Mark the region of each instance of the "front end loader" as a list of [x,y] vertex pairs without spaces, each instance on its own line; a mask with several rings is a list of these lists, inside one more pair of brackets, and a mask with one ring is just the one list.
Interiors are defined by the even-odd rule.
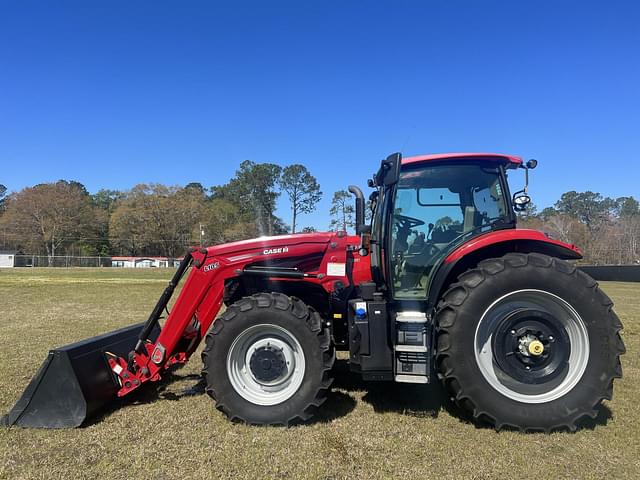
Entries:
[[[5,425],[15,425],[24,427],[51,428],[78,427],[116,399],[120,386],[114,377],[107,359],[111,356],[126,356],[134,347],[144,324],[138,324],[51,350],[37,373],[13,408],[2,420]],[[149,338],[156,338],[158,331],[156,327]]]
[[[619,333],[622,327],[608,298],[592,279],[570,262],[582,257],[579,248],[550,238],[541,232],[516,228],[516,212],[531,202],[526,187],[510,196],[507,173],[519,169],[531,170],[538,162],[501,154],[465,153],[402,158],[399,153],[386,158],[369,183],[373,217],[371,225],[364,224],[365,199],[359,187],[349,186],[356,199],[356,235],[336,232],[267,237],[204,248],[193,248],[187,253],[146,322],[51,351],[43,366],[5,419],[7,425],[50,428],[79,426],[106,405],[159,380],[171,367],[185,363],[204,339],[202,372],[207,392],[229,419],[254,424],[287,425],[309,421],[324,402],[331,387],[335,350],[349,351],[349,367],[365,380],[427,384],[439,378],[455,403],[479,423],[530,431],[576,430],[585,417],[596,417],[599,402],[612,397],[613,379],[621,377],[620,356],[625,351]],[[160,318],[176,288],[187,272],[181,291],[163,323]]]

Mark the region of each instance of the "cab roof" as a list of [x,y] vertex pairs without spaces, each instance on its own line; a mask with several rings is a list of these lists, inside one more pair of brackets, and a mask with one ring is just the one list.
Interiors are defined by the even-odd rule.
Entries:
[[406,165],[432,161],[449,161],[472,160],[477,160],[492,161],[502,163],[508,168],[516,168],[522,165],[523,161],[521,157],[506,154],[488,153],[477,153],[449,153],[422,155],[407,157],[402,158],[402,165]]

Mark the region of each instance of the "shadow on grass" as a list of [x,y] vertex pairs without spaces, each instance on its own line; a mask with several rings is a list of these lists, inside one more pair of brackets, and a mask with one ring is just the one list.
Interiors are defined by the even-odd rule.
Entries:
[[[474,421],[471,415],[451,401],[438,379],[434,379],[431,384],[421,385],[387,382],[364,382],[359,375],[350,371],[347,360],[337,360],[334,368],[335,374],[334,388],[350,391],[364,391],[363,401],[372,405],[375,411],[380,413],[393,412],[415,417],[426,417],[437,418],[440,412],[444,411],[462,423],[471,425],[478,429],[496,429],[492,424],[480,421]],[[577,431],[586,430],[593,430],[597,427],[606,425],[612,417],[612,412],[606,405],[600,404],[596,409],[597,414],[595,418],[585,417],[579,421]],[[512,430],[507,427],[502,430]]]
[[580,422],[579,421],[578,430],[588,429],[589,430],[594,430],[598,426],[603,426],[607,424],[609,420],[613,418],[612,411],[606,405],[600,404],[596,409],[597,413],[596,417],[592,419],[591,418],[587,418]]
[[[159,383],[145,385],[136,392],[129,398],[117,399],[110,405],[93,417],[88,419],[83,423],[81,429],[99,423],[119,409],[129,407],[155,403],[161,401],[179,401],[184,398],[205,394],[206,383],[203,377],[197,374],[180,375],[174,370],[165,375]],[[356,400],[349,395],[339,391],[332,390],[328,393],[326,401],[308,424],[321,423],[326,423],[347,415],[356,407]],[[193,380],[193,384],[179,391],[167,391],[168,387],[173,383]]]
[[[444,410],[462,423],[472,425],[478,429],[494,429],[492,424],[473,420],[469,413],[456,406],[448,397],[438,380],[426,385],[407,384],[391,382],[364,382],[357,373],[350,372],[348,360],[336,360],[334,371],[335,380],[325,402],[316,415],[308,424],[327,423],[347,415],[356,407],[356,400],[347,392],[366,392],[361,399],[372,406],[375,412],[382,413],[393,412],[420,418],[437,418],[440,412]],[[204,395],[206,384],[203,378],[197,374],[179,375],[174,369],[157,384],[147,385],[130,398],[116,400],[112,406],[102,411],[99,415],[88,420],[82,426],[86,427],[98,423],[115,411],[123,407],[148,404],[160,401],[179,401],[183,398]],[[595,418],[586,418],[578,422],[578,430],[594,430],[596,427],[606,425],[612,417],[612,411],[605,405],[601,404],[596,408],[597,414]],[[192,385],[176,392],[166,390],[171,384],[182,381],[194,381]],[[517,430],[505,426],[504,430]]]
[[[105,407],[94,416],[87,419],[81,426],[82,429],[99,423],[116,411],[127,407],[154,403],[165,400],[172,401],[177,401],[184,397],[203,394],[204,392],[204,384],[202,384],[202,377],[196,374],[178,375],[175,369],[165,373],[162,379],[156,383],[151,382],[142,386],[135,392],[124,398],[115,398],[111,404]],[[173,383],[187,380],[199,380],[194,385],[177,393],[166,391],[167,387]]]
[[332,387],[347,391],[362,391],[366,392],[362,398],[363,401],[369,404],[379,413],[394,412],[416,417],[427,417],[436,418],[441,410],[447,407],[444,394],[439,382],[423,385],[389,382],[364,382],[359,375],[350,371],[348,361],[344,360],[337,360],[334,369],[335,379]]
[[[356,401],[350,396],[342,392],[336,391],[330,391],[325,402],[314,417],[308,424],[319,423],[326,423],[346,415],[352,411],[356,405]],[[158,389],[156,398],[152,398],[151,401],[160,400],[164,400],[177,401],[185,397],[200,395],[205,394],[206,382],[200,375],[193,374],[184,376],[178,376],[174,374],[174,381],[191,380],[197,380],[197,382],[191,386],[178,392],[166,392],[165,388],[172,382],[168,381],[165,385],[161,385]]]

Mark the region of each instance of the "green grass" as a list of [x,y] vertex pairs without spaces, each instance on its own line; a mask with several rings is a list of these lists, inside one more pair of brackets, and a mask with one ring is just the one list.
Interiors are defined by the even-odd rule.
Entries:
[[[156,479],[189,478],[484,478],[640,478],[640,377],[638,351],[640,344],[640,284],[603,283],[602,287],[616,303],[616,310],[625,325],[624,338],[628,352],[623,358],[624,380],[616,382],[614,400],[605,404],[598,421],[573,434],[525,434],[494,431],[467,423],[442,406],[439,387],[395,384],[365,384],[349,374],[344,363],[340,362],[336,386],[316,423],[292,428],[252,427],[228,423],[207,395],[184,395],[185,390],[195,385],[200,368],[199,354],[158,389],[148,388],[138,402],[111,412],[85,428],[69,430],[35,430],[0,428],[0,478],[133,478]],[[145,320],[171,274],[168,270],[68,269],[17,269],[0,271],[0,412],[9,411],[51,348]]]

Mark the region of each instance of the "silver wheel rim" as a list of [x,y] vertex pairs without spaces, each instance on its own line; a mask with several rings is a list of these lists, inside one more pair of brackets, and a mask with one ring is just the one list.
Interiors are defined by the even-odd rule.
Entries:
[[[235,391],[246,400],[257,405],[268,406],[280,404],[293,396],[301,385],[305,371],[305,360],[302,348],[296,338],[287,330],[279,326],[271,324],[259,324],[251,327],[242,332],[234,341],[228,353],[226,366],[228,377]],[[282,372],[275,378],[268,381],[259,379],[254,373],[250,365],[252,356],[258,351],[265,348],[276,350],[284,360],[285,366]]]
[[[483,314],[476,328],[474,340],[474,349],[476,362],[484,378],[496,391],[513,400],[525,403],[546,403],[562,397],[572,390],[584,374],[589,358],[589,341],[586,327],[580,316],[572,306],[561,298],[549,292],[539,290],[529,289],[511,292],[495,301]],[[505,380],[505,374],[499,367],[494,359],[493,334],[506,314],[522,308],[539,309],[552,315],[564,329],[569,340],[570,351],[565,374],[549,385],[547,391],[527,393],[519,389],[518,381],[513,379]],[[521,384],[524,390],[528,385]]]

